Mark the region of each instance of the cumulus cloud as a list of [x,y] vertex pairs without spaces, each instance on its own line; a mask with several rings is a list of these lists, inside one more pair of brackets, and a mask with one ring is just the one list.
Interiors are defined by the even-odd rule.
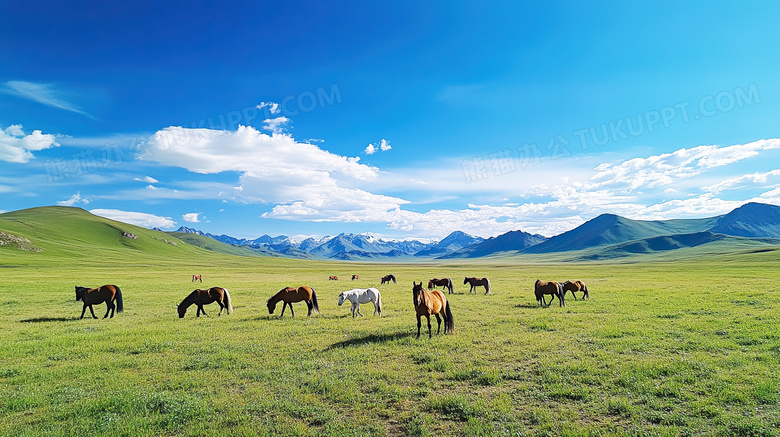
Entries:
[[362,188],[378,178],[379,171],[376,167],[360,164],[358,157],[345,157],[328,152],[313,144],[297,142],[288,134],[276,133],[269,135],[258,131],[252,127],[241,126],[235,131],[220,131],[171,127],[156,132],[146,145],[150,153],[143,159],[152,160],[164,165],[180,167],[196,173],[209,174],[237,171],[239,183],[230,193],[223,193],[225,197],[232,195],[234,200],[249,202],[261,202],[277,204],[268,217],[307,217],[318,220],[339,220],[345,212],[370,211],[378,208],[391,209],[408,202],[399,198],[374,194]]
[[50,134],[42,134],[42,130],[35,130],[27,136],[24,132],[21,125],[12,125],[4,130],[0,129],[0,160],[15,163],[26,163],[34,158],[32,151],[37,151],[60,146],[55,140],[55,136]]
[[89,199],[83,198],[80,195],[80,191],[72,196],[67,200],[62,201],[58,201],[57,204],[63,206],[72,206],[79,203],[87,204],[91,203]]
[[200,223],[199,216],[202,213],[187,213],[182,216],[182,217],[184,221],[191,223]]
[[63,93],[50,84],[45,84],[22,81],[8,81],[2,89],[3,92],[22,98],[40,103],[52,107],[80,114],[91,118],[95,118],[62,98]]
[[147,213],[126,211],[114,209],[94,209],[89,212],[95,215],[126,223],[132,224],[140,227],[151,228],[157,227],[165,229],[166,228],[172,228],[175,226],[176,222],[169,217],[162,217]]
[[263,127],[267,130],[277,134],[282,133],[285,125],[291,120],[286,117],[282,116],[271,119],[267,119],[263,121]]

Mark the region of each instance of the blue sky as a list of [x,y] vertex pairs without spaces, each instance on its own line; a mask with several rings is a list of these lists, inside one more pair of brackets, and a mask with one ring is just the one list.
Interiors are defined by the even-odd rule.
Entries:
[[780,112],[776,20],[780,7],[769,2],[686,4],[671,2],[501,2],[486,4],[474,2],[61,2],[7,1],[0,3],[0,212],[45,205],[71,205],[129,223],[172,230],[183,225],[214,233],[250,238],[262,235],[319,236],[366,231],[387,238],[440,239],[456,229],[486,237],[517,229],[552,236],[607,211],[638,219],[701,217],[724,213],[750,200],[780,205],[780,143],[777,127]]

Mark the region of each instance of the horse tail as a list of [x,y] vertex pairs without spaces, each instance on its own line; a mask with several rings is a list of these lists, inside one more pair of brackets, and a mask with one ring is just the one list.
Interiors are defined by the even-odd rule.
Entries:
[[230,314],[233,312],[233,308],[230,296],[228,289],[224,288],[223,287],[224,292],[224,296],[225,304],[227,308],[227,313]]
[[118,286],[114,286],[116,289],[116,293],[115,297],[116,303],[116,312],[120,313],[124,311],[122,293],[119,287]]
[[394,275],[391,275],[391,279],[392,279],[394,284],[396,284],[397,283],[396,278]]
[[486,282],[486,294],[492,294],[491,286],[490,281],[488,278],[485,278]]
[[314,288],[311,288],[312,292],[312,296],[311,300],[312,304],[312,307],[316,314],[320,312],[317,299],[316,292]]
[[454,292],[453,286],[451,278],[447,278],[448,283],[447,286],[449,288],[449,292],[451,293],[455,293]]
[[377,292],[377,307],[379,314],[380,318],[381,317],[382,311],[382,302],[381,293],[379,292]]
[[583,286],[584,296],[586,299],[589,299],[589,292],[587,286],[584,282],[582,282]]
[[454,333],[454,325],[453,316],[450,307],[449,300],[447,300],[445,307],[445,314],[446,318],[445,333],[449,332],[450,334]]

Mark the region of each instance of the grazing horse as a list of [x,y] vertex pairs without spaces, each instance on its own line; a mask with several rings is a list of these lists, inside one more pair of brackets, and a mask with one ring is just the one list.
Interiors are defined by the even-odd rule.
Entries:
[[422,281],[419,285],[413,282],[413,301],[417,316],[417,339],[420,335],[421,325],[421,317],[426,316],[428,323],[429,338],[432,338],[430,316],[435,314],[437,321],[437,334],[440,334],[441,322],[441,317],[444,317],[445,329],[445,333],[454,333],[454,325],[453,318],[448,300],[443,292],[439,290],[425,291],[422,286]]
[[198,281],[202,283],[202,275],[198,274],[196,274],[192,276],[192,281],[190,282],[194,282]]
[[352,275],[352,280],[355,280],[359,279],[359,275]]
[[397,283],[396,278],[394,275],[390,274],[389,275],[383,276],[381,279],[381,284],[379,285],[385,285],[383,284],[388,283],[392,280],[393,283]]
[[[556,282],[544,282],[538,279],[536,279],[534,291],[536,299],[542,307],[547,306],[548,308],[556,296],[559,298],[559,306],[565,306],[564,297],[563,284]],[[552,295],[551,299],[549,303],[545,302],[544,296],[545,294]]]
[[329,276],[329,280],[338,281],[338,277],[336,276]]
[[197,289],[190,293],[177,307],[179,318],[183,318],[189,306],[195,304],[197,307],[196,318],[202,313],[208,317],[202,305],[207,305],[217,301],[220,307],[218,317],[225,308],[228,314],[233,313],[233,308],[230,296],[227,289],[219,287],[213,287],[207,290]]
[[443,278],[441,279],[435,278],[429,280],[427,288],[431,290],[436,286],[442,286],[449,290],[449,294],[454,294],[452,282],[450,278]]
[[576,296],[575,291],[582,291],[583,295],[582,300],[589,299],[589,292],[587,287],[585,283],[579,280],[571,281],[567,280],[567,281],[563,283],[563,293],[564,297],[567,291],[571,291],[572,294],[575,300],[577,300]]
[[475,287],[479,286],[484,286],[485,290],[485,294],[491,293],[491,287],[490,282],[488,278],[465,277],[463,284],[469,283],[471,287],[469,291],[470,294],[473,290],[476,295]]
[[360,312],[360,304],[372,302],[375,308],[374,315],[378,313],[381,318],[382,311],[382,304],[381,295],[378,289],[374,288],[369,288],[367,289],[354,289],[340,293],[338,297],[338,305],[341,306],[348,299],[351,303],[351,311],[354,319],[356,315],[364,316]]
[[311,316],[313,309],[315,313],[319,313],[319,308],[315,289],[308,286],[302,286],[300,287],[288,287],[284,288],[267,300],[267,306],[270,314],[273,314],[277,303],[280,301],[284,302],[280,318],[282,317],[287,306],[289,305],[293,318],[294,314],[292,303],[296,302],[305,301],[308,307],[308,316]]
[[92,314],[93,319],[97,319],[93,310],[93,304],[99,304],[105,302],[107,306],[107,311],[103,318],[108,317],[110,312],[110,317],[114,316],[115,308],[118,313],[123,312],[123,300],[121,291],[119,287],[114,285],[104,285],[98,288],[91,288],[75,286],[76,301],[82,300],[83,304],[82,314],[79,319],[83,319],[87,306]]

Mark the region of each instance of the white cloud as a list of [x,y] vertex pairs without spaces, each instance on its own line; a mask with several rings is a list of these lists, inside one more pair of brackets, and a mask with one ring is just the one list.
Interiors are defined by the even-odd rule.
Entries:
[[62,92],[57,90],[51,84],[44,84],[22,81],[10,81],[5,83],[5,86],[2,91],[9,94],[49,106],[80,114],[94,119],[94,117],[68,102],[61,97]]
[[291,120],[286,117],[282,116],[271,119],[267,119],[263,121],[263,128],[275,134],[282,133],[285,125]]
[[378,151],[387,151],[393,148],[386,139],[382,139],[379,143],[375,144],[370,144],[365,148],[364,152],[370,156]]
[[202,214],[200,213],[187,213],[182,216],[182,217],[184,221],[191,223],[198,223],[200,222],[199,218],[199,214]]
[[63,206],[72,206],[79,203],[87,204],[91,203],[89,199],[83,198],[80,196],[80,192],[79,192],[70,197],[68,200],[62,201],[58,201],[57,204]]
[[281,112],[279,104],[274,102],[261,102],[260,104],[255,107],[258,109],[263,110],[264,108],[268,108],[271,114],[277,114]]
[[152,184],[156,183],[160,182],[159,181],[149,176],[145,176],[144,178],[134,178],[133,180]]
[[4,130],[0,129],[0,160],[8,162],[19,163],[26,163],[35,157],[30,151],[37,151],[59,146],[55,140],[55,136],[50,134],[44,134],[39,130],[34,130],[30,135],[25,135],[21,125],[12,125]]
[[766,172],[759,172],[726,179],[716,184],[704,187],[704,190],[714,193],[719,193],[725,190],[734,188],[745,183],[760,184],[767,184],[772,179],[776,179],[780,178],[780,170],[776,169]]
[[377,179],[379,172],[377,168],[361,164],[358,157],[344,157],[322,150],[316,145],[298,142],[287,134],[275,133],[271,135],[262,133],[251,127],[240,126],[236,132],[170,127],[154,133],[147,145],[150,152],[146,158],[164,165],[181,167],[193,172],[207,174],[238,171],[240,184],[224,196],[232,196],[239,201],[278,204],[268,217],[307,217],[319,220],[339,220],[348,212],[368,211],[376,209],[391,209],[408,202],[400,198],[373,194],[363,188]]
[[94,209],[90,211],[92,214],[118,221],[131,224],[142,227],[149,228],[157,227],[162,228],[171,228],[175,226],[176,222],[169,217],[162,217],[147,213],[135,212],[112,209]]

